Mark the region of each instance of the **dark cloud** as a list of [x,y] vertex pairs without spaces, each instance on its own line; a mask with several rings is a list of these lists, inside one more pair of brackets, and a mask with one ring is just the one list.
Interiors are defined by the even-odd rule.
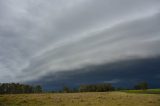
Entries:
[[156,58],[142,59],[136,59],[124,61],[120,61],[108,64],[99,65],[95,66],[91,66],[80,69],[77,71],[73,70],[62,72],[58,72],[55,74],[50,73],[50,74],[46,76],[41,78],[34,82],[32,82],[33,84],[36,83],[43,85],[45,89],[53,89],[51,88],[57,89],[63,87],[64,85],[68,85],[69,86],[74,87],[78,86],[82,84],[101,83],[111,83],[115,86],[120,87],[133,87],[136,83],[144,81],[146,81],[148,82],[150,87],[154,88],[155,87],[160,87],[159,82],[160,78],[155,76],[159,76],[160,75],[159,70],[160,70],[159,66],[160,62],[160,57],[154,57]]

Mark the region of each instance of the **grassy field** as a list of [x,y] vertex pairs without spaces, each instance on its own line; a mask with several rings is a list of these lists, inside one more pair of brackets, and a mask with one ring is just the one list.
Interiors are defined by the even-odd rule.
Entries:
[[47,94],[18,94],[4,95],[0,95],[0,106],[160,106],[160,95],[158,94],[137,94],[121,92],[108,92],[110,93],[105,92],[103,93],[72,93],[50,94],[51,93]]

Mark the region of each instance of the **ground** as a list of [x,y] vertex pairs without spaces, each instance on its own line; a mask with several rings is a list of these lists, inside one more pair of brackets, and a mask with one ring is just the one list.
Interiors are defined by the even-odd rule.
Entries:
[[35,94],[16,94],[4,95],[0,95],[0,106],[160,106],[160,95],[158,94],[138,94],[134,93],[116,92],[105,92],[101,93],[95,92],[93,93],[53,93]]

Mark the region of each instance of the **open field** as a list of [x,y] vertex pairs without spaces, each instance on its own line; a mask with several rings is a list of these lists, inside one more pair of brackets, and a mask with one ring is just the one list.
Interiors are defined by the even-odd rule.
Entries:
[[4,95],[0,95],[0,106],[160,106],[160,95],[158,94],[137,94],[121,92],[106,92],[102,93],[72,93],[50,94],[52,93],[46,94],[18,94]]

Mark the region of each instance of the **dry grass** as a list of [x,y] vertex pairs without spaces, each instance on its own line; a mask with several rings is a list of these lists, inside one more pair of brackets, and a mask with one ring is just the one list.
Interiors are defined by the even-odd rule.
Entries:
[[108,93],[71,93],[53,94],[26,94],[8,95],[0,95],[0,106],[160,106],[160,95],[148,94],[131,94],[120,92],[112,92]]

